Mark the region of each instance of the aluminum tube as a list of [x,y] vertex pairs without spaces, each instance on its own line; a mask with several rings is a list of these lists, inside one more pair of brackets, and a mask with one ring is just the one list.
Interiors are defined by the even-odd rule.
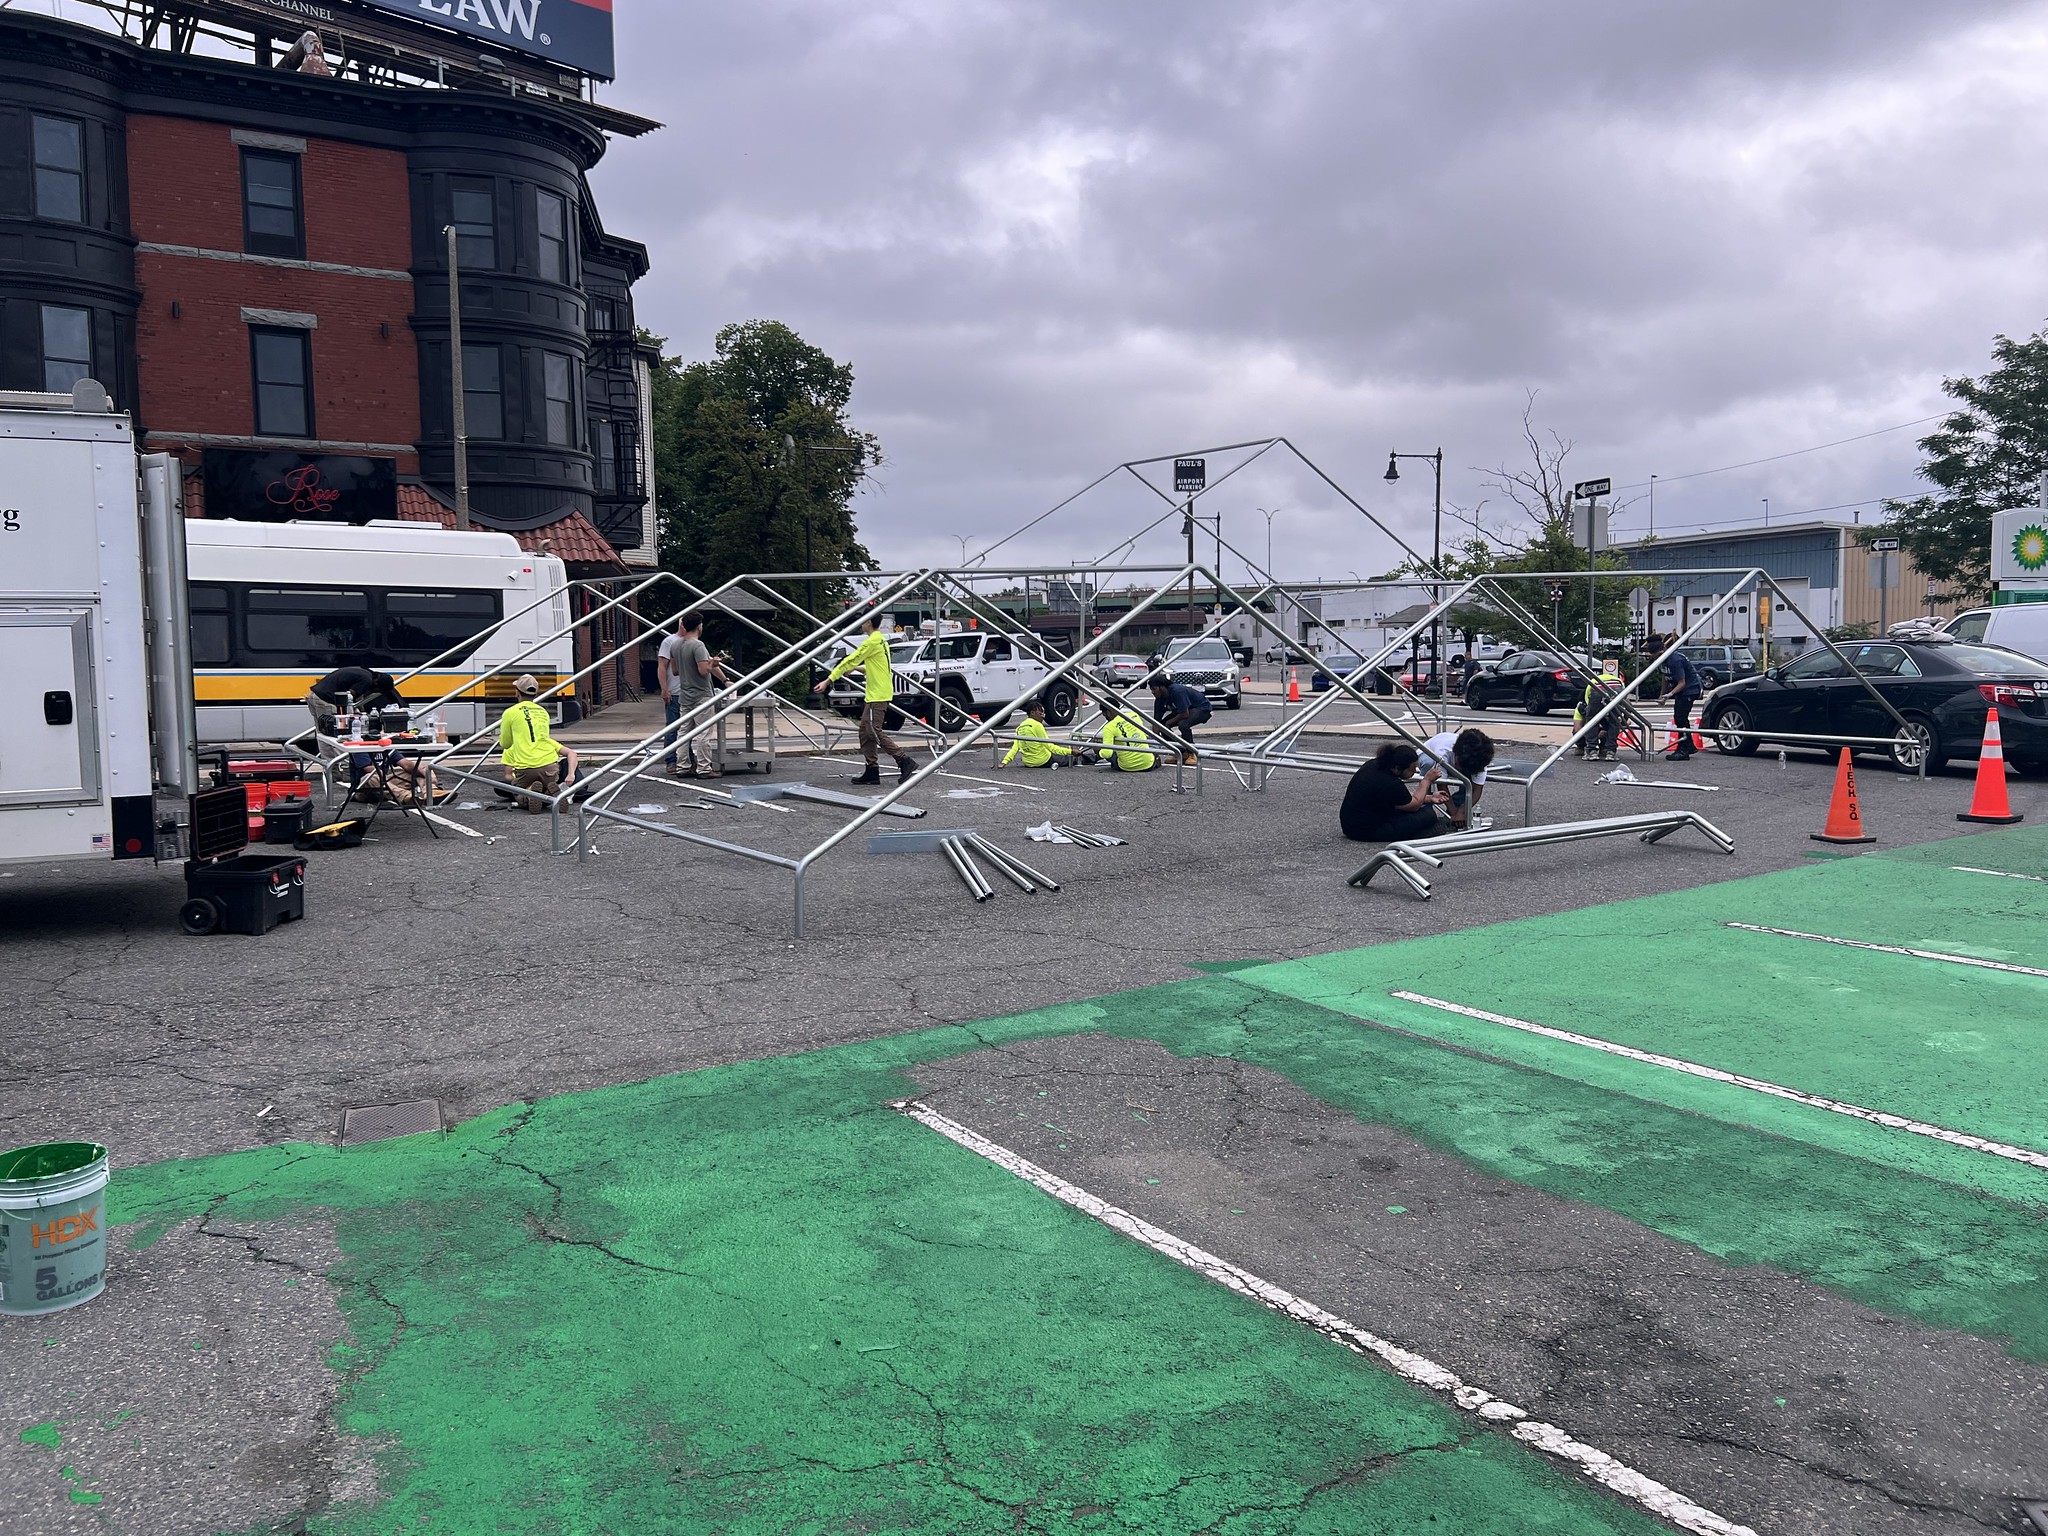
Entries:
[[971,851],[958,839],[953,839],[953,844],[966,869],[976,882],[979,890],[977,901],[985,901],[991,899],[996,892],[976,861]]
[[1027,894],[1035,894],[1037,889],[1035,883],[1006,861],[993,857],[990,848],[986,845],[977,844],[973,850],[989,860],[997,872],[1017,886],[1019,890]]
[[1059,883],[1005,850],[994,845],[978,834],[972,834],[968,840],[977,852],[994,862],[1005,866],[1044,889],[1055,892],[1061,889]]
[[949,863],[978,904],[989,899],[993,892],[980,877],[956,840],[948,839],[939,844],[939,850]]

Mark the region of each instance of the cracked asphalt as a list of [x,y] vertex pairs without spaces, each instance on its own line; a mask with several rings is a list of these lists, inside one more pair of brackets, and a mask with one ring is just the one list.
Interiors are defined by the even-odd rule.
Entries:
[[[994,773],[982,758],[924,797],[924,827],[972,827],[1061,879],[1063,891],[973,904],[936,856],[834,855],[812,879],[810,937],[791,938],[788,877],[648,833],[610,827],[588,863],[550,853],[545,821],[494,807],[455,814],[485,836],[440,838],[387,815],[365,848],[311,856],[306,920],[258,939],[177,934],[177,872],[100,866],[12,869],[0,883],[0,1146],[83,1137],[108,1143],[117,1167],[333,1140],[344,1107],[436,1097],[456,1123],[549,1098],[1046,1007],[1186,978],[1191,965],[1306,956],[1696,886],[1840,855],[1808,840],[1826,809],[1824,765],[1709,756],[1637,772],[1719,786],[1717,793],[1601,787],[1591,765],[1567,764],[1538,794],[1544,820],[1675,806],[1704,813],[1737,839],[1730,858],[1683,834],[1654,849],[1614,840],[1450,864],[1428,904],[1385,882],[1361,893],[1343,884],[1368,851],[1335,834],[1341,778],[1288,773],[1256,796],[1214,771],[1202,796],[1171,794],[1166,774]],[[1019,1151],[1343,1314],[1400,1321],[1407,1342],[1702,1498],[1712,1489],[1772,1531],[2026,1531],[2016,1497],[2048,1497],[2040,1373],[1988,1341],[1899,1320],[1767,1267],[1736,1271],[1623,1217],[1492,1177],[1240,1063],[1177,1059],[1137,1042],[1082,1038],[919,1068],[936,1104],[966,1121],[1029,1082],[1096,1133],[1085,1153],[1009,1138]],[[403,1311],[350,1285],[331,1220],[258,1218],[214,1204],[138,1244],[133,1228],[116,1235],[108,1295],[58,1319],[0,1321],[0,1503],[31,1533],[295,1531],[374,1490],[387,1444],[337,1421],[372,1356],[351,1354],[343,1304]],[[1865,820],[1888,846],[1966,834],[1967,773],[1921,782],[1872,766],[1859,775]],[[653,818],[790,852],[837,824],[831,810],[701,809],[683,786],[648,786]],[[529,1217],[549,1245],[586,1246],[663,1277],[663,1261],[576,1226],[551,1169],[497,1155],[553,1189]],[[1029,844],[1023,827],[1049,819],[1128,838],[1130,847],[1097,850]],[[75,1451],[110,1494],[95,1505],[49,1471]],[[1620,955],[1613,985],[1652,995],[1656,958]],[[63,1420],[61,1452],[17,1442],[16,1429]],[[2015,808],[2048,818],[2048,788],[2015,780]],[[843,766],[784,762],[782,773],[837,786]],[[1147,1124],[1115,1118],[1131,1098],[1171,1111]],[[1519,791],[1499,786],[1492,813],[1519,821]]]

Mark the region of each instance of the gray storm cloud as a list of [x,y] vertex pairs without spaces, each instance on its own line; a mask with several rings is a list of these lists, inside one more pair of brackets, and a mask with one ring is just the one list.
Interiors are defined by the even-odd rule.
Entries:
[[[1630,484],[1660,473],[1661,528],[1843,503],[1911,490],[1915,430],[1696,481],[1676,476],[1906,423],[1941,409],[1941,375],[1981,370],[1994,332],[2030,332],[2043,322],[2044,215],[2033,168],[2048,159],[2048,3],[1594,4],[1108,3],[769,0],[694,6],[623,0],[618,103],[664,120],[664,133],[616,147],[596,178],[610,224],[654,247],[641,318],[693,357],[727,319],[779,317],[857,368],[856,411],[890,456],[860,514],[871,547],[890,560],[951,558],[1008,530],[1121,459],[1253,436],[1290,435],[1411,538],[1427,537],[1424,477],[1380,483],[1386,451],[1446,449],[1448,496],[1468,508],[1489,494],[1474,469],[1514,456],[1528,391],[1543,423],[1577,442],[1573,464]],[[1305,479],[1261,466],[1219,503],[1245,539],[1274,505],[1276,562],[1292,573],[1384,563],[1393,551]],[[1013,546],[1037,560],[1089,557],[1146,504],[1136,487],[1094,500]],[[1479,520],[1508,526],[1497,498]]]

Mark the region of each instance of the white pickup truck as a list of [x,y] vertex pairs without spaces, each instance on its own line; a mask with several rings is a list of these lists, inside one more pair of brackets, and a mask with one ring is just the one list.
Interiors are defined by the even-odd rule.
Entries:
[[[929,719],[936,710],[927,690],[936,691],[946,702],[940,729],[960,730],[968,716],[985,717],[1012,703],[1047,676],[1051,668],[1017,646],[1006,636],[981,632],[962,632],[924,639],[913,638],[891,644],[891,665],[895,680],[897,708],[907,715]],[[1079,694],[1072,680],[1064,678],[1043,693],[1049,724],[1066,725],[1074,718]],[[862,707],[862,687],[856,675],[850,675],[833,684],[827,695],[831,706],[847,717],[858,717]]]

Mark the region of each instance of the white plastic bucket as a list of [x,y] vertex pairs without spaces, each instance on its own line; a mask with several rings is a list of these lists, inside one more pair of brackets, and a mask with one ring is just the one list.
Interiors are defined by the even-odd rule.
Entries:
[[88,1302],[104,1288],[107,1255],[103,1194],[109,1178],[109,1156],[106,1147],[89,1143],[54,1143],[0,1153],[0,1315],[42,1315]]

